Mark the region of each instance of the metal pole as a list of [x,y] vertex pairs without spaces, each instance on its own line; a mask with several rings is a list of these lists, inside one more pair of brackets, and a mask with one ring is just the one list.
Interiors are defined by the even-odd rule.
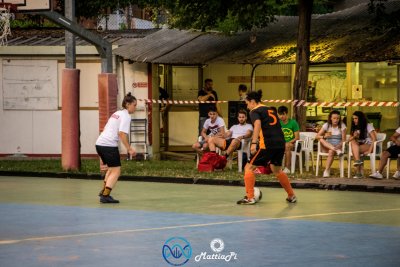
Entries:
[[73,33],[81,38],[94,45],[95,45],[102,59],[101,66],[102,73],[112,73],[112,45],[101,37],[87,30],[75,22],[67,18],[56,12],[48,11],[46,12],[38,12],[37,14],[44,16],[53,22],[65,28],[69,31]]
[[[76,67],[76,41],[75,37],[73,33],[67,30],[65,32],[65,60],[66,60],[65,64],[66,68],[73,69],[77,68]],[[65,0],[65,17],[75,22],[75,0]]]

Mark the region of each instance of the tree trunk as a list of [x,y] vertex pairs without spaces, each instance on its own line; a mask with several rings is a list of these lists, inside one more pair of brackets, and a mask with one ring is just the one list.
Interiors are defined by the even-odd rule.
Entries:
[[[304,100],[305,102],[306,97],[308,78],[309,65],[310,55],[310,37],[311,19],[313,3],[313,0],[299,0],[298,3],[299,12],[298,35],[297,43],[296,66],[295,74],[293,91],[293,95],[295,100]],[[306,113],[305,107],[294,105],[294,112],[295,118],[300,126],[300,131],[305,131]],[[295,102],[296,104],[299,102]]]

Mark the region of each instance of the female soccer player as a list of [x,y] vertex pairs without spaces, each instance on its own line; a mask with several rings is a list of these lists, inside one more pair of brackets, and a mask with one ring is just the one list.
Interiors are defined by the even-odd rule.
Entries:
[[245,167],[244,179],[246,192],[246,196],[237,202],[237,204],[251,205],[256,203],[254,196],[255,175],[254,172],[257,166],[266,166],[269,162],[272,171],[278,179],[280,183],[287,193],[288,194],[287,201],[291,203],[296,203],[297,199],[292,188],[287,175],[281,170],[282,161],[285,150],[285,140],[277,114],[275,110],[261,104],[262,91],[258,90],[257,92],[250,92],[247,96],[245,101],[250,112],[250,117],[253,124],[254,131],[253,131],[251,147],[251,157]]
[[111,190],[115,185],[120,175],[121,164],[118,146],[118,141],[121,141],[127,150],[130,157],[135,156],[136,153],[133,147],[130,146],[128,136],[130,129],[131,118],[130,114],[134,113],[137,103],[136,98],[129,93],[124,98],[122,104],[123,109],[115,112],[109,119],[103,131],[98,138],[96,142],[96,150],[101,159],[108,167],[105,177],[103,190],[100,193],[100,203],[119,203],[119,201],[113,198],[110,194]]

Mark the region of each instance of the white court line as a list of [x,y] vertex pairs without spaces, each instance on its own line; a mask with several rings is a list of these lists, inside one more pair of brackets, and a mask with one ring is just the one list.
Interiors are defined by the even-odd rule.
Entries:
[[0,240],[0,245],[4,245],[30,241],[41,241],[72,238],[79,237],[86,237],[106,235],[126,233],[155,231],[184,228],[189,228],[204,227],[218,225],[224,225],[242,223],[259,222],[276,220],[289,219],[297,219],[315,217],[320,217],[336,215],[359,214],[364,213],[383,212],[400,211],[400,208],[396,208],[392,209],[371,210],[351,211],[336,212],[326,213],[321,213],[305,215],[300,215],[281,217],[267,218],[251,219],[231,221],[216,222],[210,223],[199,224],[181,225],[151,228],[133,229],[103,232],[99,232],[78,234],[65,235],[53,236],[35,237],[16,240]]

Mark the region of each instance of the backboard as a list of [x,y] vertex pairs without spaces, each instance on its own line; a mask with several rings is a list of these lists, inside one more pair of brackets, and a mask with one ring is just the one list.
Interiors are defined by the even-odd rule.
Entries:
[[53,0],[0,0],[0,3],[9,3],[13,4],[17,6],[17,12],[24,12],[43,11],[47,11],[51,10],[51,1]]

